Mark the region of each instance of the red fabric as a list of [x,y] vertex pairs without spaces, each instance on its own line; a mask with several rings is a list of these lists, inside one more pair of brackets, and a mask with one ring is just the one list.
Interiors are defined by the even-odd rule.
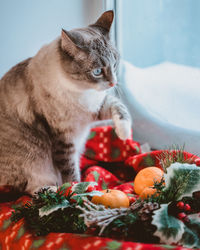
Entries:
[[[81,158],[80,166],[82,174],[82,181],[96,181],[98,184],[97,189],[102,190],[100,189],[112,188],[124,191],[126,193],[135,196],[134,191],[133,180],[136,173],[144,167],[153,166],[160,166],[158,157],[163,151],[156,151],[144,154],[141,154],[140,144],[132,140],[121,141],[116,135],[112,127],[109,126],[92,129],[88,140],[86,146],[85,154]],[[150,250],[157,249],[166,249],[170,248],[167,246],[129,242],[124,242],[106,238],[87,236],[89,235],[80,235],[69,233],[51,233],[46,236],[40,237],[33,236],[25,227],[23,219],[13,224],[10,219],[11,215],[14,210],[14,206],[18,204],[24,204],[31,199],[27,196],[23,196],[15,201],[4,203],[0,203],[0,249],[4,250],[33,249],[71,249],[84,250],[111,249],[120,249],[124,250],[139,249],[146,249]],[[8,186],[4,187],[0,187],[0,196],[9,194],[12,190],[12,187]],[[193,160],[198,165],[200,165],[200,158],[194,156]],[[191,154],[185,153],[185,157],[192,157]],[[174,249],[187,249],[180,247],[174,247]]]

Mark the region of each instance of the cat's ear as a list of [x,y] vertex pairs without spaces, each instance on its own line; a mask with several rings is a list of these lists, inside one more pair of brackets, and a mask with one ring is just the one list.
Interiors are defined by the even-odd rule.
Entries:
[[80,50],[80,48],[75,44],[71,38],[70,34],[71,33],[67,31],[63,29],[62,28],[61,39],[61,45],[62,49],[66,51],[69,54],[73,56],[77,54]]
[[111,26],[113,22],[114,16],[114,11],[110,10],[105,12],[99,17],[99,19],[91,26],[97,26],[102,28],[107,32],[109,33]]

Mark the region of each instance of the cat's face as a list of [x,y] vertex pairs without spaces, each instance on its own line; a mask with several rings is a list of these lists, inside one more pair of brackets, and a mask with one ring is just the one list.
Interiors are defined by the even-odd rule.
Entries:
[[73,30],[68,32],[64,30],[62,30],[60,45],[59,49],[61,58],[62,66],[64,70],[71,79],[73,79],[73,84],[76,84],[78,88],[83,89],[89,89],[104,90],[109,88],[115,85],[117,81],[116,74],[118,64],[119,60],[119,54],[110,42],[109,35],[110,28],[113,20],[113,11],[108,11],[101,16],[96,23],[86,28],[78,29]]

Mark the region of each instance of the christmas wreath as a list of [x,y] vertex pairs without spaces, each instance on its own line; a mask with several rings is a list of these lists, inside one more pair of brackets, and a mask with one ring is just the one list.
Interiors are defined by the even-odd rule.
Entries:
[[[192,160],[183,158],[183,152],[177,150],[175,153],[171,151],[164,151],[159,160],[163,166],[164,175],[159,181],[155,181],[151,187],[154,191],[150,195],[137,197],[132,195],[128,196],[131,202],[130,206],[119,207],[110,205],[104,202],[101,205],[94,201],[94,197],[102,197],[103,200],[103,195],[113,191],[109,190],[103,192],[100,190],[96,190],[97,183],[93,182],[70,183],[66,183],[62,186],[55,189],[49,188],[44,188],[33,197],[32,201],[26,203],[24,206],[15,208],[15,211],[12,216],[12,221],[17,221],[24,218],[27,227],[38,235],[44,235],[50,232],[64,232],[83,233],[131,241],[154,243],[174,244],[192,248],[200,248],[200,168],[195,164],[191,164]],[[118,194],[112,193],[114,201],[118,199]]]

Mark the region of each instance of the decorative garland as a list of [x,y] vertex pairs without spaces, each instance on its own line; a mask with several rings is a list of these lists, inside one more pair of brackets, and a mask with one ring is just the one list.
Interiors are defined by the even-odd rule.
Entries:
[[56,232],[85,233],[131,241],[136,241],[152,243],[159,243],[180,245],[191,248],[200,248],[200,168],[194,164],[190,164],[187,160],[178,160],[181,162],[174,162],[174,155],[164,153],[160,159],[163,164],[163,169],[165,170],[164,179],[159,183],[155,183],[153,188],[156,188],[156,193],[152,196],[144,200],[138,199],[127,208],[107,208],[102,205],[96,205],[91,202],[91,198],[96,195],[103,195],[100,191],[95,190],[96,182],[66,183],[55,191],[48,188],[42,190],[35,195],[32,201],[21,207],[16,208],[12,218],[14,222],[24,218],[27,227],[38,235],[44,235],[50,232]]

